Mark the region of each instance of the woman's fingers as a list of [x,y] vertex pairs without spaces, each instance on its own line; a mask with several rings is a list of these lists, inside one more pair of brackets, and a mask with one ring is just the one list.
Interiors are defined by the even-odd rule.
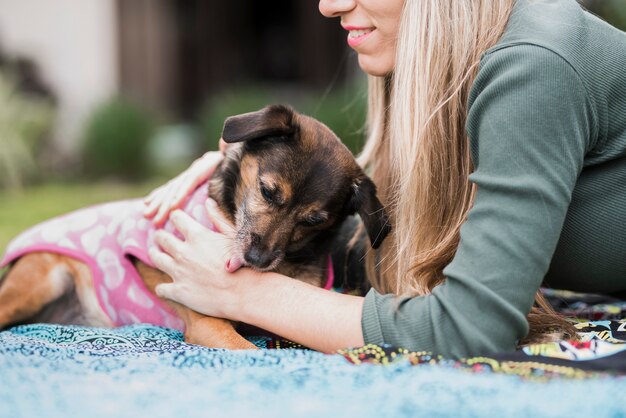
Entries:
[[[181,178],[180,184],[176,191],[173,199],[172,204],[180,207],[185,198],[191,194],[196,188],[206,180],[206,175],[202,175],[195,171],[200,171],[197,165],[191,168],[189,174]],[[208,173],[209,177],[212,173]]]
[[144,200],[144,205],[146,206],[144,210],[144,216],[148,218],[152,218],[156,213],[162,200],[162,196],[165,192],[165,190],[168,184],[161,186],[151,192]]
[[170,212],[178,208],[178,206],[175,206],[174,199],[180,190],[177,181],[176,184],[173,184],[168,187],[160,203],[158,211],[153,220],[156,225],[162,225],[168,219]]
[[144,204],[148,204],[152,202],[157,193],[163,188],[163,186],[159,186],[159,187],[151,191],[144,199]]
[[155,241],[159,246],[162,250],[171,255],[181,254],[183,250],[182,243],[178,238],[171,234],[163,230],[158,230],[155,235]]
[[152,218],[156,213],[159,206],[158,207],[158,202],[154,200],[150,200],[152,201],[147,202],[147,205],[145,209],[144,208],[143,216],[147,218]]
[[178,301],[176,298],[176,286],[172,283],[164,283],[156,286],[155,288],[155,292],[159,297],[176,301]]
[[174,270],[175,266],[175,262],[173,258],[169,255],[159,250],[154,247],[149,249],[149,256],[152,261],[157,268],[171,276]]
[[172,214],[170,218],[172,224],[183,236],[187,240],[196,232],[201,230],[202,226],[190,216],[186,213],[179,210],[175,210]]
[[200,158],[195,161],[188,169],[166,184],[152,191],[144,200],[146,207],[144,211],[144,217],[152,219],[157,226],[164,224],[172,211],[182,206],[187,198],[192,194],[197,187],[211,177],[223,157],[222,152],[207,152]]
[[192,191],[196,189],[200,182],[199,181],[197,185],[194,181],[194,179],[189,176],[184,177],[186,178],[181,179],[181,183],[175,192],[172,200],[171,204],[177,207],[180,207],[185,198],[190,195]]
[[205,203],[206,208],[208,217],[210,221],[213,225],[216,230],[221,233],[226,234],[232,233],[234,229],[232,225],[224,216],[219,209],[215,200],[209,198]]

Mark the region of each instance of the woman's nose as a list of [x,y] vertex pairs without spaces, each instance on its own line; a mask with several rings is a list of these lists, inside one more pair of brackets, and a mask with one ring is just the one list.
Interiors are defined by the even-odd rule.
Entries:
[[329,18],[333,17],[337,17],[353,9],[356,5],[356,0],[319,0],[319,9],[322,15]]

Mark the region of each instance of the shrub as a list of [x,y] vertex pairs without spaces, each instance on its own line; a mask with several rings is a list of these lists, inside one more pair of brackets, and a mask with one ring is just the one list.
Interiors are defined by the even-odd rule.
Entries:
[[52,126],[54,113],[53,105],[47,100],[37,96],[19,92],[13,79],[7,74],[0,72],[0,188],[16,189],[37,178],[39,173],[35,155],[42,139],[48,133]]
[[152,118],[146,111],[124,99],[116,98],[103,104],[95,110],[88,121],[84,137],[83,159],[84,165],[84,170],[88,177],[95,178],[111,177],[126,180],[139,180],[145,178],[149,173],[149,164],[147,156],[147,145],[154,128],[154,123]]
[[367,89],[365,85],[357,82],[320,97],[315,96],[311,96],[308,101],[303,104],[301,111],[306,114],[315,118],[321,121],[331,128],[351,151],[356,154],[361,150],[364,144],[365,136],[365,132],[364,128],[367,108]]

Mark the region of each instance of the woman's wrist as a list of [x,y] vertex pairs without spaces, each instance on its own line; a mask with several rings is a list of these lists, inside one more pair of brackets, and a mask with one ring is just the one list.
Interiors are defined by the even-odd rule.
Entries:
[[363,345],[363,336],[361,328],[361,321],[363,298],[341,294],[318,288],[294,279],[275,273],[260,273],[247,269],[243,269],[239,278],[232,277],[238,282],[233,291],[238,294],[233,297],[233,303],[229,304],[229,310],[225,313],[229,319],[246,323],[266,330],[314,349],[326,352],[333,352],[339,349]]
[[270,274],[258,272],[250,268],[242,268],[231,274],[231,278],[234,283],[230,290],[230,302],[223,305],[223,317],[235,321],[246,322],[245,316],[249,314],[246,308],[253,304],[255,299],[262,291],[264,283],[262,283],[264,274]]

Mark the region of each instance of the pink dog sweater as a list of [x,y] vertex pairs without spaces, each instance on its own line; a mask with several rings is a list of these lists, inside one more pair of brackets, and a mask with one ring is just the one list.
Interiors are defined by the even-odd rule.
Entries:
[[[131,255],[148,265],[154,267],[147,250],[154,245],[154,234],[157,230],[152,222],[143,217],[144,203],[136,199],[98,205],[76,211],[50,220],[30,228],[15,238],[8,246],[0,264],[1,269],[26,254],[36,252],[49,252],[66,255],[82,261],[90,267],[98,300],[102,309],[116,326],[140,323],[148,323],[184,331],[183,322],[159,299],[148,291],[130,259]],[[205,227],[213,228],[204,205],[207,198],[208,187],[205,183],[195,191],[182,209]],[[329,256],[328,278],[325,288],[329,290],[334,282],[332,264]],[[169,221],[162,228],[180,236]]]

